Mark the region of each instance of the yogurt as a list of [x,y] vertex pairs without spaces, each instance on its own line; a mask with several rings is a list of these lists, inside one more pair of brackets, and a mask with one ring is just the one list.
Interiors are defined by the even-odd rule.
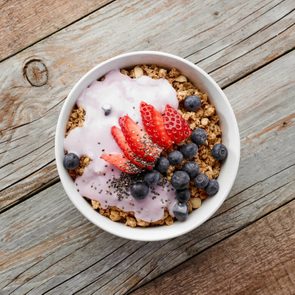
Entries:
[[[153,79],[147,76],[143,76],[135,79],[130,78],[126,75],[121,74],[119,70],[113,70],[106,75],[104,81],[95,81],[87,88],[83,91],[76,102],[78,106],[84,109],[86,113],[83,127],[77,127],[69,132],[64,141],[64,148],[67,152],[76,154],[80,157],[84,155],[89,157],[92,161],[85,169],[83,175],[76,178],[75,183],[77,189],[82,196],[99,201],[103,209],[112,205],[124,211],[130,211],[134,212],[135,217],[148,222],[156,221],[163,218],[165,207],[173,217],[172,207],[175,203],[175,192],[171,185],[167,183],[157,186],[151,190],[144,200],[135,200],[124,186],[130,179],[122,177],[124,174],[112,165],[100,158],[101,154],[106,153],[122,153],[111,134],[111,126],[119,126],[118,122],[119,118],[127,114],[142,127],[142,123],[139,108],[141,100],[154,106],[159,112],[164,112],[166,104],[170,104],[174,108],[178,109],[178,101],[175,90],[166,79]],[[102,107],[105,105],[111,105],[111,113],[106,116]]]

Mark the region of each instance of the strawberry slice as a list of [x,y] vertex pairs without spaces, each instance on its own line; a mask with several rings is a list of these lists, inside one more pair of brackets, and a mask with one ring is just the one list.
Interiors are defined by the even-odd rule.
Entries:
[[115,126],[114,125],[111,129],[111,134],[112,132],[113,137],[118,145],[122,151],[125,157],[138,167],[147,169],[151,170],[153,167],[153,163],[149,163],[145,161],[138,157],[137,156],[131,149],[128,144],[121,129]]
[[153,106],[148,104],[144,102],[141,102],[140,106],[140,110],[142,118],[142,120],[145,130],[152,140],[153,142],[166,149],[170,147],[174,143],[168,135],[165,129],[163,118],[160,112],[157,111]]
[[136,174],[141,172],[142,171],[124,156],[125,155],[119,154],[103,154],[99,157],[101,158],[109,163],[113,165],[120,170],[128,174]]
[[127,142],[132,151],[139,157],[146,161],[151,162],[155,162],[159,156],[161,152],[160,147],[153,143],[146,133],[127,115],[123,117],[120,117],[119,122],[121,128]]
[[182,117],[180,113],[175,109],[169,105],[166,105],[165,111],[163,115],[165,129],[170,138],[177,144],[181,142],[187,138],[191,135],[191,130],[188,124]]

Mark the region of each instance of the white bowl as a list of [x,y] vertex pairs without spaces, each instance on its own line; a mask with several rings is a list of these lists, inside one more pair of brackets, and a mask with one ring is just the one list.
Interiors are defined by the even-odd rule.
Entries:
[[[240,155],[240,140],[237,122],[234,113],[226,96],[214,80],[205,72],[197,66],[192,63],[177,56],[161,52],[147,51],[139,51],[120,55],[110,59],[96,66],[82,77],[75,85],[66,99],[59,116],[56,130],[55,145],[55,152],[57,168],[61,181],[66,192],[70,199],[79,211],[91,222],[106,231],[115,235],[132,240],[147,241],[155,241],[173,238],[184,234],[196,228],[210,218],[222,204],[228,195],[235,180],[238,168]],[[228,150],[228,157],[223,165],[218,179],[220,186],[219,192],[214,196],[204,201],[199,209],[193,211],[185,222],[176,222],[169,226],[163,226],[143,228],[138,227],[134,228],[129,227],[121,223],[114,222],[95,211],[90,205],[77,191],[71,178],[63,166],[64,151],[63,146],[66,124],[72,109],[78,97],[82,91],[84,89],[95,80],[103,76],[111,70],[121,68],[130,67],[139,64],[156,64],[168,68],[174,67],[178,69],[186,76],[201,90],[209,95],[209,99],[216,107],[220,120],[223,134],[222,139]]]

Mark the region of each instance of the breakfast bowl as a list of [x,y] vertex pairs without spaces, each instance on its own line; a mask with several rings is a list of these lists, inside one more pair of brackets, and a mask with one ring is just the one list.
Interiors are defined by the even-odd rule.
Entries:
[[[211,76],[194,64],[186,60],[171,54],[152,51],[138,51],[124,54],[117,56],[99,64],[83,76],[73,87],[65,101],[59,116],[56,129],[55,144],[55,154],[58,173],[63,186],[66,193],[75,206],[87,219],[100,228],[110,233],[123,238],[141,241],[156,241],[174,238],[194,230],[212,216],[224,202],[230,191],[237,175],[240,155],[240,142],[237,122],[234,113],[226,96]],[[121,222],[116,222],[98,212],[77,188],[78,184],[65,167],[65,137],[68,130],[69,117],[78,100],[89,87],[100,81],[106,80],[111,83],[121,72],[105,76],[115,70],[130,69],[136,67],[142,75],[139,65],[156,65],[162,69],[176,69],[182,74],[176,78],[177,85],[190,82],[205,94],[201,97],[209,100],[214,107],[222,133],[220,140],[227,149],[226,159],[222,162],[221,168],[218,168],[218,185],[219,189],[214,192],[214,196],[202,199],[202,205],[188,215],[184,221],[176,221],[169,225],[147,226],[130,227]],[[120,92],[112,97],[108,105],[113,103],[123,111],[126,106],[120,102]],[[75,146],[79,145],[87,148],[87,141],[76,137],[70,143]],[[156,89],[153,81],[148,81],[141,79],[138,84],[148,83],[151,89]],[[92,154],[93,159],[103,158],[108,160],[109,153],[104,157],[97,154]],[[169,89],[165,88],[163,93],[170,95]],[[104,109],[105,116],[109,115],[109,110]],[[111,130],[104,130],[104,134],[110,134]],[[160,191],[157,195],[162,200]],[[163,197],[166,203],[170,201]],[[109,169],[114,170],[111,164]],[[91,192],[90,187],[86,190]]]

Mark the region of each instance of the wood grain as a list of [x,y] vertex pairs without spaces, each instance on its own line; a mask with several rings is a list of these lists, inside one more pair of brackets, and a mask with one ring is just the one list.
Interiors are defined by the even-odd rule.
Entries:
[[220,294],[229,295],[256,294],[265,295],[272,294],[281,295],[294,294],[295,278],[295,229],[294,225],[295,215],[295,201],[291,202],[231,237],[202,253],[178,267],[160,277],[131,294],[135,295],[156,294],[161,295],[168,294],[172,295],[185,294]]
[[242,138],[242,154],[240,170],[235,186],[230,196],[214,217],[193,232],[173,240],[153,243],[126,241],[103,232],[87,222],[73,207],[65,195],[60,183],[54,185],[0,215],[0,234],[2,238],[0,242],[0,290],[14,294],[71,294],[75,292],[79,294],[123,294],[145,283],[238,231],[260,218],[294,199],[295,183],[295,155],[293,151],[295,117],[293,111],[292,99],[294,91],[294,58],[295,52],[291,52],[227,88],[226,93],[230,97],[239,119]]
[[[0,185],[1,191],[0,208],[5,209],[57,180],[53,151],[53,137],[58,114],[62,103],[73,84],[96,63],[121,52],[142,49],[150,49],[167,51],[180,55],[200,64],[218,80],[224,87],[292,49],[294,45],[295,32],[292,17],[294,17],[294,1],[273,1],[269,0],[245,2],[241,1],[222,1],[216,0],[208,2],[200,1],[169,1],[169,7],[167,11],[167,1],[145,1],[133,0],[122,6],[122,1],[116,1],[74,24],[7,60],[0,64],[0,70],[6,74],[0,77],[0,113],[2,120],[0,124],[1,133],[0,152]],[[23,74],[24,65],[36,60],[42,62],[48,71],[48,79],[46,85],[41,81],[36,81],[38,86],[41,82],[42,87],[34,87]],[[228,93],[230,100],[235,104],[234,98],[240,93]],[[264,122],[264,127],[269,123]],[[282,119],[278,115],[277,120]]]
[[0,42],[0,61],[8,57],[49,35],[72,23],[86,15],[98,9],[111,1],[105,0],[90,0],[86,1],[80,0],[76,1],[66,0],[61,1],[57,0],[24,0],[20,1],[16,0],[0,0],[0,12],[1,16],[0,21],[0,39],[6,42]]

